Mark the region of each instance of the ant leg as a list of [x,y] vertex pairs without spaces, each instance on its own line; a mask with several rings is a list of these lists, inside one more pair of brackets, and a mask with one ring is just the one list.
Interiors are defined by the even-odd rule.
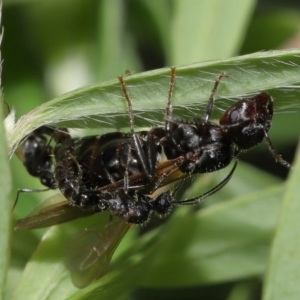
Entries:
[[81,167],[77,160],[78,159],[74,156],[68,151],[67,150],[66,156],[62,159],[57,162],[55,166],[54,172],[54,176],[56,179],[63,178],[64,180],[63,181],[57,180],[57,186],[64,195],[67,199],[68,198],[66,192],[67,191],[71,191],[75,194],[78,193],[77,191],[81,185],[82,180],[83,176],[83,172]]
[[14,210],[17,204],[19,197],[21,193],[32,193],[45,192],[50,190],[50,188],[46,188],[48,189],[18,189],[17,196],[14,203],[12,210]]
[[210,96],[209,99],[206,109],[205,115],[204,118],[204,123],[206,123],[208,122],[213,108],[215,97],[216,92],[218,88],[220,82],[223,77],[227,77],[229,76],[225,73],[221,73],[216,80]]
[[269,148],[269,150],[276,161],[280,163],[282,165],[290,169],[292,169],[292,165],[285,161],[277,151],[273,145],[269,137],[268,133],[264,130],[264,132],[265,138]]
[[176,206],[191,205],[195,205],[201,202],[210,196],[215,193],[227,184],[232,176],[236,168],[237,164],[238,161],[236,160],[234,165],[232,169],[225,179],[216,186],[207,192],[197,197],[188,200],[182,201],[172,201],[174,198],[177,192],[181,186],[184,180],[183,178],[180,183],[174,190],[170,190],[161,194],[156,198],[154,200],[152,203],[153,207],[153,210],[160,214],[161,215],[165,215],[171,212],[172,209]]
[[172,102],[172,97],[173,93],[175,80],[176,76],[175,71],[176,71],[176,67],[171,67],[171,74],[170,78],[169,87],[168,100],[165,115],[165,131],[168,136],[171,130],[171,126],[172,122],[170,122],[170,120],[172,113],[172,105],[171,100]]
[[67,129],[65,128],[56,128],[55,130],[54,128],[53,135],[52,133],[51,138],[53,138],[56,143],[58,143],[65,144],[66,142],[71,140],[71,137]]
[[[285,167],[289,169],[293,169],[292,165],[282,158],[273,145],[269,136],[267,132],[264,127],[263,132],[270,151],[275,160]],[[240,128],[243,123],[243,121],[241,121],[241,122],[233,124],[226,125],[222,125],[222,128],[227,130],[229,129]],[[243,149],[249,149],[250,147]],[[260,140],[259,144],[261,142]],[[253,147],[253,146],[254,145],[250,146]]]
[[171,74],[169,83],[169,87],[168,100],[166,109],[165,114],[165,127],[164,129],[159,127],[153,128],[149,131],[150,134],[156,136],[160,138],[162,138],[166,135],[170,136],[171,128],[171,124],[173,124],[174,123],[172,113],[173,108],[172,107],[172,99],[174,87],[175,80],[176,76],[175,71],[176,71],[176,67],[171,67]]
[[[118,78],[121,85],[121,88],[124,94],[126,101],[127,101],[129,117],[130,125],[131,136],[133,145],[137,153],[137,157],[139,157],[143,170],[146,174],[148,178],[152,178],[152,174],[149,173],[149,169],[147,165],[147,161],[144,152],[143,152],[141,143],[138,137],[135,132],[134,127],[134,116],[132,106],[126,87],[125,83],[122,76],[119,76]],[[129,185],[129,175],[128,173],[130,158],[131,147],[129,145],[127,153],[127,164],[124,179],[124,189],[127,193]]]
[[224,179],[217,185],[207,192],[199,196],[187,200],[181,201],[177,201],[171,203],[175,206],[194,205],[198,204],[203,201],[210,196],[214,194],[222,188],[228,183],[232,176],[237,166],[238,162],[238,160],[236,160],[233,167],[230,172],[226,177],[225,179]]
[[71,137],[67,129],[66,128],[52,127],[44,125],[34,130],[33,133],[38,135],[42,135],[46,134],[47,135],[57,143],[61,143],[66,141],[67,140],[71,139]]

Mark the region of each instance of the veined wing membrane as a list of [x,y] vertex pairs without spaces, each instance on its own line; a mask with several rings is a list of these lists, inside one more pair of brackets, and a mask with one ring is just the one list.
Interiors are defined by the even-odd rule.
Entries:
[[124,220],[119,218],[116,218],[108,222],[108,223],[104,228],[99,224],[94,225],[70,237],[66,244],[64,264],[71,273],[72,280],[75,286],[79,288],[82,288],[88,285],[97,278],[103,276],[108,270],[108,266],[115,251],[121,241],[129,229],[131,225]]
[[78,207],[72,206],[70,204],[62,194],[58,194],[49,198],[44,201],[39,205],[26,217],[17,221],[17,226],[15,227],[15,231],[20,231],[41,228],[48,227],[54,225],[63,223],[79,218],[88,216],[99,212],[95,209],[91,210],[84,210]]
[[[39,205],[25,218],[18,220],[15,229],[16,231],[20,231],[33,229],[42,228],[70,221],[75,219],[92,215],[100,211],[96,206],[91,209],[84,209],[71,205],[62,194],[57,194],[47,199]],[[158,164],[156,168],[154,180],[151,184],[147,183],[147,177],[142,173],[136,174],[129,177],[130,188],[135,188],[139,187],[147,190],[151,190],[151,187],[157,183],[163,175],[168,174],[159,186],[162,187],[187,176],[187,174],[181,172],[178,167],[183,159],[184,158],[180,157],[173,160],[168,160]],[[113,192],[124,187],[124,180],[119,181],[99,188],[99,191]]]

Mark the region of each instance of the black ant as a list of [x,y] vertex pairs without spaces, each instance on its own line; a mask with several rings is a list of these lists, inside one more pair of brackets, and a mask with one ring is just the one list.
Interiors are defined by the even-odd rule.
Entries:
[[[52,166],[53,168],[53,163],[54,147],[50,143],[52,138],[57,143],[65,143],[65,141],[71,139],[67,129],[65,128],[54,129],[46,126],[42,126],[31,133],[27,137],[23,143],[20,149],[17,150],[17,153],[20,157],[29,174],[40,179],[40,181],[42,184],[50,189],[56,189],[56,184],[53,175]],[[48,134],[51,138],[49,141],[46,137]]]
[[[184,120],[173,116],[171,100],[172,98],[176,74],[175,73],[176,68],[172,66],[171,71],[169,95],[165,116],[165,128],[158,127],[150,130],[148,136],[160,138],[159,143],[162,147],[169,162],[174,160],[170,169],[161,174],[153,181],[148,183],[144,188],[147,188],[149,194],[155,191],[164,181],[171,182],[174,176],[178,180],[178,175],[173,176],[172,173],[178,173],[178,168],[182,173],[179,178],[194,174],[213,172],[225,168],[235,156],[236,158],[241,151],[247,150],[259,144],[265,139],[272,155],[277,161],[287,168],[291,168],[291,165],[287,162],[278,154],[269,137],[268,132],[271,127],[273,112],[273,100],[271,96],[263,92],[252,97],[245,98],[239,101],[226,110],[220,119],[220,125],[210,121],[210,117],[213,109],[215,94],[222,78],[228,76],[224,73],[220,74],[215,83],[207,104],[205,114],[203,119],[198,117],[193,120]],[[117,186],[120,188],[123,182],[121,182],[103,187],[103,189],[109,189]],[[138,179],[135,178],[132,182]]]
[[[184,161],[180,166],[181,171],[188,174],[194,174],[212,172],[226,167],[231,161],[233,157],[237,156],[240,151],[249,149],[261,143],[264,137],[268,145],[270,151],[276,161],[287,167],[292,168],[290,164],[281,158],[272,144],[268,134],[270,128],[273,115],[273,98],[264,92],[252,97],[245,98],[234,104],[230,108],[226,110],[220,120],[220,126],[210,121],[216,91],[222,78],[228,76],[223,72],[216,81],[207,105],[205,114],[203,119],[197,118],[192,121],[177,118],[172,115],[171,98],[173,91],[169,91],[169,98],[166,110],[165,123],[163,134],[161,128],[158,134],[155,128],[151,131],[161,138],[160,142],[168,159],[174,159],[184,155]],[[171,68],[171,78],[170,87],[173,88],[175,80],[175,68]]]

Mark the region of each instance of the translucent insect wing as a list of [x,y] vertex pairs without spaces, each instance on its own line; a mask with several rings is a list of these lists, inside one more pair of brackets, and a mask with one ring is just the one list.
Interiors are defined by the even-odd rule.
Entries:
[[94,225],[74,235],[67,241],[65,251],[65,264],[67,268],[71,273],[72,280],[74,285],[79,288],[82,288],[90,284],[91,282],[107,273],[109,264],[114,253],[119,244],[129,229],[131,225],[127,223],[122,219],[116,218],[108,223],[105,227],[101,229],[101,224]]
[[98,212],[97,210],[83,210],[77,207],[71,205],[65,198],[62,194],[58,194],[49,198],[44,201],[39,205],[26,217],[17,221],[17,226],[15,227],[15,231],[20,231],[48,227],[54,225],[63,223],[79,218],[88,216],[94,214]]

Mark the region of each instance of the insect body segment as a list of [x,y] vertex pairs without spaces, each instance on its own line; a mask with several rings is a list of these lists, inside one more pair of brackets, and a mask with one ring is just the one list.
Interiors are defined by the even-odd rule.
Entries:
[[233,106],[226,110],[220,120],[220,125],[223,131],[226,135],[230,136],[234,144],[241,150],[247,150],[261,143],[265,139],[269,147],[269,149],[275,160],[279,162],[286,167],[291,168],[290,164],[281,158],[272,144],[268,134],[271,127],[273,114],[273,100],[271,96],[264,92],[252,97],[243,99],[235,104]]
[[261,93],[251,98],[246,98],[238,102],[227,110],[220,119],[220,125],[225,133],[230,136],[232,141],[241,149],[249,149],[262,142],[265,136],[265,132],[268,132],[271,126],[273,111],[273,100],[267,93]]
[[39,177],[42,184],[50,188],[55,188],[55,183],[53,180],[53,175],[51,171],[53,163],[52,154],[53,148],[49,145],[47,140],[40,129],[29,135],[22,146],[23,158],[23,162],[29,174],[35,177]]
[[[171,115],[171,101],[169,98],[166,114],[165,131],[160,137],[160,142],[168,159],[174,159],[184,155],[184,161],[180,167],[181,171],[188,174],[194,174],[212,172],[226,167],[231,161],[233,157],[236,157],[241,150],[246,150],[259,144],[265,138],[269,146],[270,151],[274,158],[283,165],[290,168],[290,164],[283,160],[277,152],[272,144],[268,135],[273,115],[273,99],[267,93],[261,93],[255,96],[243,99],[232,105],[223,115],[220,119],[220,125],[210,121],[216,91],[222,78],[228,76],[223,72],[218,78],[210,95],[204,118],[197,118],[193,121],[180,119]],[[175,80],[175,68],[171,68],[171,80]]]

